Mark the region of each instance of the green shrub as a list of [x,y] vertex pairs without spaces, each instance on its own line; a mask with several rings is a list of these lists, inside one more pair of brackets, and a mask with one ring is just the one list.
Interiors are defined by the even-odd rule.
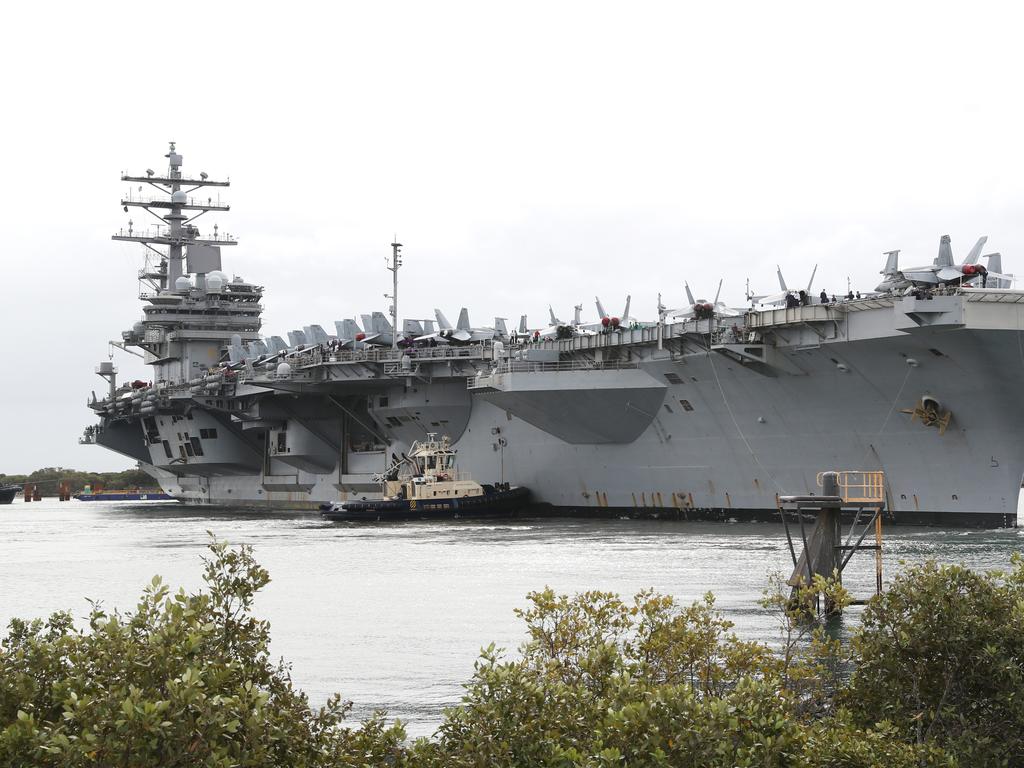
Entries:
[[312,766],[385,765],[401,759],[404,734],[399,724],[387,728],[378,716],[356,731],[342,727],[349,705],[334,696],[322,709],[311,709],[305,695],[293,687],[287,667],[269,662],[269,624],[250,615],[254,594],[269,582],[269,574],[254,561],[249,547],[231,549],[214,541],[205,565],[206,590],[195,594],[172,593],[155,577],[132,613],[107,612],[93,603],[86,629],[76,629],[69,613],[54,614],[47,622],[13,620],[0,648],[0,764],[16,766]]

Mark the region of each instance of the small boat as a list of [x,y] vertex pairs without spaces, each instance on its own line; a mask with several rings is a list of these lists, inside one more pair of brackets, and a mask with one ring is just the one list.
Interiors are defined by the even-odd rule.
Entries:
[[510,516],[524,507],[529,497],[528,489],[503,483],[481,485],[455,467],[456,450],[451,447],[449,437],[437,438],[436,433],[429,433],[426,440],[415,442],[408,453],[375,478],[382,485],[382,499],[337,502],[320,505],[322,517],[332,521],[382,521],[395,520]]
[[0,485],[0,504],[11,504],[18,493],[22,490],[20,485]]

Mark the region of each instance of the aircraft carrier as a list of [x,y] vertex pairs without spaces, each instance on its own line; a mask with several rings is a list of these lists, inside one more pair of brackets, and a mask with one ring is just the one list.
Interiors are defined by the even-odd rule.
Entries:
[[[172,143],[165,171],[121,176],[130,189],[121,202],[127,213],[139,207],[160,220],[154,229],[138,230],[132,222],[113,239],[141,244],[148,256],[139,274],[143,317],[111,344],[145,357],[153,380],[120,382],[112,359],[96,367],[109,386],[88,403],[98,419],[81,437],[138,461],[171,496],[190,504],[297,509],[379,493],[379,478],[415,441],[430,432],[448,435],[459,452],[460,467],[482,482],[512,482],[530,489],[538,513],[683,519],[777,519],[778,494],[817,493],[816,475],[823,470],[884,470],[889,511],[896,523],[988,527],[1014,527],[1024,465],[1024,295],[997,274],[999,254],[981,255],[982,239],[963,264],[954,263],[948,236],[933,264],[901,272],[893,251],[877,293],[848,299],[808,298],[810,290],[754,299],[751,307],[733,311],[718,302],[697,301],[648,322],[605,314],[589,326],[579,319],[532,330],[524,320],[511,334],[499,318],[493,328],[472,328],[464,311],[454,328],[437,312],[438,328],[416,321],[397,322],[401,244],[392,243],[393,311],[335,322],[335,335],[314,324],[278,337],[262,335],[262,286],[222,272],[222,250],[236,243],[215,226],[203,237],[197,217],[230,209],[218,196],[227,183],[184,175],[182,157]],[[978,258],[988,258],[990,277]]]

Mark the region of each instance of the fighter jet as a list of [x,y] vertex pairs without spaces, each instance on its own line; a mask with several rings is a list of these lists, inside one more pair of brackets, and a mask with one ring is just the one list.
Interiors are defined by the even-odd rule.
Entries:
[[495,317],[495,325],[491,327],[479,327],[475,328],[471,326],[467,308],[462,307],[457,324],[454,328],[441,311],[435,308],[435,315],[439,330],[435,333],[428,333],[416,338],[415,342],[424,342],[432,339],[441,342],[457,344],[464,344],[480,342],[491,340],[504,340],[508,338],[508,332],[505,323],[506,318]]
[[[382,312],[376,311],[369,315],[362,315],[364,332],[356,335],[356,341],[372,346],[391,346],[395,338],[394,330],[390,322]],[[398,340],[401,344],[404,340],[404,336]]]
[[[938,254],[931,265],[901,269],[898,265],[899,250],[886,252],[887,262],[881,273],[885,279],[875,288],[879,292],[893,292],[916,287],[934,287],[947,284],[974,285],[980,280],[982,287],[987,287],[990,271],[983,265],[978,263],[983,248],[987,240],[987,236],[980,237],[961,264],[956,264],[953,257],[950,235],[943,235],[940,240]],[[994,274],[997,279],[1009,279],[1009,276]],[[997,263],[1001,266],[1001,255]]]
[[705,299],[695,300],[688,283],[683,282],[689,306],[678,309],[666,311],[667,317],[687,319],[698,317],[710,317],[713,313],[720,316],[733,317],[738,316],[743,313],[726,306],[719,298],[723,280],[720,280],[714,301],[710,302]]
[[542,328],[530,329],[527,324],[527,316],[522,314],[517,332],[517,337],[522,340],[533,339],[557,339],[583,335],[596,335],[595,327],[600,328],[600,324],[584,324],[581,317],[583,305],[579,304],[574,307],[573,322],[566,322],[558,318],[549,304],[549,316],[550,324]]
[[629,316],[631,295],[627,295],[624,310],[621,316],[610,316],[605,310],[599,298],[595,296],[595,302],[599,318],[599,323],[590,326],[590,330],[613,329],[621,327],[628,326],[639,321],[635,318]]
[[[781,290],[780,293],[769,295],[752,295],[748,294],[747,299],[754,305],[770,306],[784,304],[790,295],[798,295],[800,292],[789,289],[781,271],[781,267],[777,264],[777,276]],[[812,294],[813,281],[816,275],[817,265],[815,263],[804,294],[809,298]]]

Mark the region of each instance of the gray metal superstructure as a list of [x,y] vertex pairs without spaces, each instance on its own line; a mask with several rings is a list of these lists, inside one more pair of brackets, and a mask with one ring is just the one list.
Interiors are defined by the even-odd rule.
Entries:
[[90,404],[100,420],[84,437],[142,462],[168,493],[192,504],[303,508],[378,493],[373,477],[430,431],[449,435],[459,451],[460,465],[482,481],[522,484],[552,513],[729,519],[776,518],[778,493],[815,493],[817,473],[828,468],[885,470],[888,504],[897,522],[989,526],[1014,526],[1024,463],[1024,411],[1017,391],[1024,372],[1024,292],[998,288],[952,287],[915,296],[891,295],[726,315],[711,304],[674,322],[667,312],[651,325],[610,323],[600,332],[536,336],[429,345],[399,344],[396,331],[374,347],[352,321],[337,321],[337,338],[315,325],[282,337],[260,338],[261,287],[220,273],[219,246],[235,242],[219,235],[201,239],[194,216],[228,206],[190,194],[208,181],[183,179],[180,156],[171,147],[168,175],[124,178],[166,191],[166,206],[128,197],[123,203],[165,212],[158,231],[119,234],[161,254],[141,275],[153,288],[144,295],[144,318],[123,335],[123,345],[142,349],[154,371],[153,381],[118,386],[112,364],[100,364],[111,391]]

